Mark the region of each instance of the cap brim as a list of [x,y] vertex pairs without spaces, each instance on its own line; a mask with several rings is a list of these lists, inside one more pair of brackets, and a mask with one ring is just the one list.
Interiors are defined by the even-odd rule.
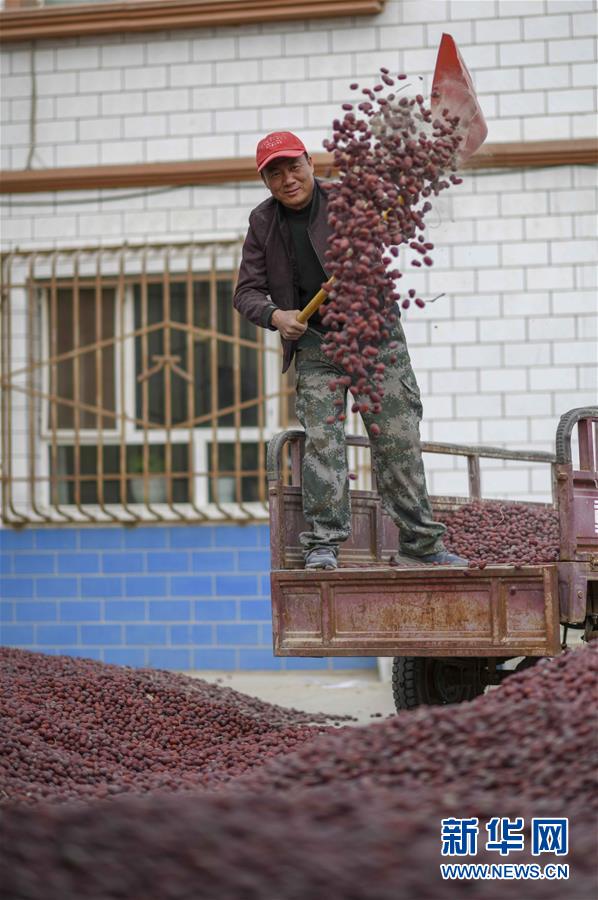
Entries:
[[307,151],[302,149],[298,150],[284,150],[276,151],[269,155],[261,164],[256,171],[260,172],[272,161],[277,158],[295,158],[304,155]]

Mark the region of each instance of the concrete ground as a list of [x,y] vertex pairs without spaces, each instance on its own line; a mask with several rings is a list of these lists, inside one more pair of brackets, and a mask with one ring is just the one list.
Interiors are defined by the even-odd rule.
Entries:
[[[190,674],[280,706],[310,712],[319,712],[353,716],[357,721],[349,724],[367,724],[396,713],[392,695],[391,676],[392,658],[386,658],[378,661],[378,669],[326,672],[312,670],[277,672],[233,672],[197,671]],[[582,631],[570,629],[567,636],[568,647],[575,648],[581,646]],[[516,659],[507,664],[510,668],[514,667]]]
[[339,672],[305,671],[297,672],[216,672],[195,671],[192,675],[283,707],[293,708],[308,712],[322,712],[340,715],[352,715],[358,722],[347,724],[368,724],[395,713],[390,681],[381,681],[377,671],[364,669]]

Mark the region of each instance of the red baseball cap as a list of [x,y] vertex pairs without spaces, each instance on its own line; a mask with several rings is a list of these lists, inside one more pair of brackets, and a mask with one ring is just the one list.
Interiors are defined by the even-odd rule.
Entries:
[[307,152],[305,145],[297,136],[290,132],[276,132],[269,134],[258,143],[256,150],[256,155],[257,171],[259,172],[275,158],[285,157],[292,158],[300,156]]

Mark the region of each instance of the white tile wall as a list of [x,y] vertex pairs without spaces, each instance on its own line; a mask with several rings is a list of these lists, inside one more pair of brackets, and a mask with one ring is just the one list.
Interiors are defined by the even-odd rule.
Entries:
[[[596,3],[571,0],[387,0],[383,13],[369,18],[320,20],[195,31],[38,42],[34,55],[37,78],[37,151],[35,165],[65,166],[250,156],[263,132],[285,127],[299,132],[313,152],[318,150],[354,79],[371,84],[379,65],[405,69],[427,93],[441,32],[453,33],[470,70],[489,124],[490,140],[540,140],[594,135],[596,67]],[[467,173],[464,185],[439,199],[429,233],[437,248],[434,269],[423,273],[406,268],[402,288],[413,286],[425,297],[446,294],[423,310],[409,310],[403,320],[425,404],[424,438],[550,449],[559,415],[569,408],[597,401],[596,342],[598,303],[595,283],[596,171],[585,167]],[[141,192],[121,191],[4,197],[2,245],[29,247],[144,239],[231,236],[244,233],[249,210],[267,195],[260,183]],[[24,167],[29,151],[31,102],[30,47],[16,44],[2,48],[3,167]],[[535,467],[506,468],[488,463],[484,470],[484,487],[498,496],[546,497],[549,481]],[[467,481],[451,460],[426,457],[432,492],[451,491]]]

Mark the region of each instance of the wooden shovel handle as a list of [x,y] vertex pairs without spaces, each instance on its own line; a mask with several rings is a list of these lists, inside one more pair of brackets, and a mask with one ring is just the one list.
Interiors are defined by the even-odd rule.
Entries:
[[[306,323],[312,314],[317,311],[322,304],[328,297],[328,291],[321,288],[308,303],[299,313],[297,317],[297,320],[302,323]],[[335,280],[334,275],[327,283],[330,288]]]

